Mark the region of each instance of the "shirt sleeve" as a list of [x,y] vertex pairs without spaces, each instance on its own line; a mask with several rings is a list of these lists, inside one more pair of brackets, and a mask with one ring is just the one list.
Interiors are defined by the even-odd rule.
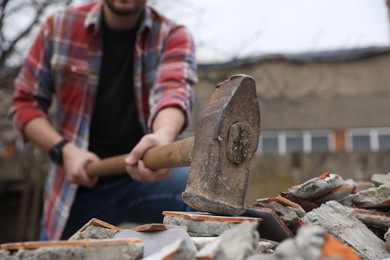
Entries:
[[182,110],[185,116],[185,124],[182,130],[186,128],[189,122],[190,114],[194,99],[194,95],[192,87],[198,81],[197,76],[197,67],[195,55],[195,44],[190,34],[186,28],[182,26],[179,26],[172,30],[168,36],[162,57],[162,63],[158,70],[156,83],[151,92],[149,97],[150,115],[148,123],[149,130],[151,129],[153,121],[159,111],[166,107],[176,107]]
[[13,119],[14,126],[24,138],[23,133],[23,129],[28,122],[37,117],[46,117],[48,109],[51,103],[51,99],[53,90],[52,85],[52,80],[50,70],[50,60],[49,56],[51,51],[50,48],[49,31],[49,19],[42,26],[30,49],[20,72],[15,81],[14,85],[15,87],[9,112],[9,116]]

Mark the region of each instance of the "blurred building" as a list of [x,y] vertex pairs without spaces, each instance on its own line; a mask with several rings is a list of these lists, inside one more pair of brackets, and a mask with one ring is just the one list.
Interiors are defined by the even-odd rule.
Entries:
[[386,48],[366,48],[360,49],[320,52],[294,55],[263,56],[220,64],[200,64],[199,83],[195,88],[197,99],[192,126],[196,126],[196,121],[214,91],[214,86],[235,74],[247,74],[255,78],[257,86],[257,94],[261,110],[261,133],[257,156],[254,161],[249,199],[253,200],[258,196],[276,195],[285,188],[327,171],[339,174],[345,178],[360,180],[369,179],[374,172],[390,172],[390,118],[387,113],[390,109],[390,51]]

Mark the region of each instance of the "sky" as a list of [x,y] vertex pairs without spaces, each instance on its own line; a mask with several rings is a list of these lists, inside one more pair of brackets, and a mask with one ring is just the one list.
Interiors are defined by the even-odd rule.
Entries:
[[[199,63],[215,63],[256,56],[274,54],[290,54],[334,50],[340,50],[371,47],[390,47],[390,26],[386,5],[386,0],[195,0],[148,0],[149,3],[168,17],[187,26],[194,38],[197,50],[197,59]],[[8,20],[9,27],[6,35],[12,35],[29,23],[29,16],[20,17],[20,15]],[[27,39],[18,48],[25,50],[31,39]],[[13,4],[17,5],[26,0],[12,0]],[[76,0],[77,3],[89,2],[93,0]],[[17,62],[25,55],[20,56]]]
[[197,60],[202,63],[227,61],[237,58],[245,58],[260,55],[294,53],[298,53],[371,47],[385,47],[390,46],[389,20],[385,0],[239,0],[199,0],[195,1],[187,0],[157,0],[152,2],[154,7],[163,12],[168,17],[187,26],[194,37],[197,48]]

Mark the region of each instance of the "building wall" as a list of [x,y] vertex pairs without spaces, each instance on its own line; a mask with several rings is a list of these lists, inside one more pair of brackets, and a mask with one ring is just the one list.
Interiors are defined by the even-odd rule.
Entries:
[[197,98],[192,126],[194,126],[203,108],[207,103],[214,90],[215,85],[235,74],[247,74],[255,78],[257,86],[257,92],[260,104],[263,130],[300,129],[319,129],[328,128],[332,129],[356,127],[385,127],[390,126],[390,118],[386,113],[390,108],[390,52],[363,59],[345,62],[321,62],[307,63],[290,62],[283,60],[271,60],[245,66],[224,68],[212,67],[200,67],[199,74],[200,83],[195,87]]
[[390,172],[390,151],[375,152],[371,151],[347,151],[347,138],[348,130],[356,128],[390,128],[390,122],[390,52],[362,59],[344,62],[291,62],[279,59],[265,61],[254,64],[236,67],[222,66],[201,66],[199,72],[199,84],[195,87],[196,101],[190,128],[190,132],[194,130],[197,121],[203,109],[207,104],[213,92],[216,84],[225,80],[235,74],[247,74],[255,78],[257,86],[257,93],[261,110],[261,132],[300,130],[301,131],[323,129],[328,130],[334,134],[334,151],[315,153],[264,154],[260,151],[255,156],[251,171],[247,202],[252,203],[257,198],[275,196],[292,185],[302,182],[326,172],[336,173],[346,179],[350,178],[356,180],[369,180],[373,173],[385,173]]

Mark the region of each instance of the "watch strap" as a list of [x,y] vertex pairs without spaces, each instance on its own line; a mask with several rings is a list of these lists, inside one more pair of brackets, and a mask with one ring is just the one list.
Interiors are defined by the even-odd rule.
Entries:
[[63,148],[69,141],[65,139],[63,139],[52,147],[49,152],[49,155],[52,161],[57,164],[62,164],[63,160],[62,155],[62,150]]

